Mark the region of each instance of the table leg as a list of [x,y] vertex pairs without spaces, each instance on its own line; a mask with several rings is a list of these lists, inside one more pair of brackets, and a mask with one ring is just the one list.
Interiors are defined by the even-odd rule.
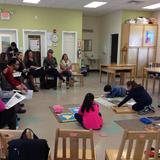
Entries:
[[110,82],[110,78],[111,74],[109,73],[107,73],[107,84],[111,83]]
[[142,85],[144,86],[145,73],[145,69],[143,69],[142,80]]
[[147,71],[146,78],[146,86],[145,87],[147,91],[148,88],[148,73]]
[[159,79],[159,94],[160,92],[160,77]]
[[115,83],[116,73],[112,73],[112,81],[114,85]]
[[102,67],[100,65],[100,82],[101,84],[102,74]]
[[120,73],[120,85],[123,85],[124,84],[125,74],[126,73]]
[[156,92],[155,91],[156,78],[155,76],[153,79],[153,84],[152,93]]

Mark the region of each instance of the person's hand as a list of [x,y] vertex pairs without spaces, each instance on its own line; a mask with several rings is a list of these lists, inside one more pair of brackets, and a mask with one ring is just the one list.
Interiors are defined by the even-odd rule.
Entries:
[[21,84],[23,88],[23,90],[27,92],[28,90],[28,88],[23,84]]

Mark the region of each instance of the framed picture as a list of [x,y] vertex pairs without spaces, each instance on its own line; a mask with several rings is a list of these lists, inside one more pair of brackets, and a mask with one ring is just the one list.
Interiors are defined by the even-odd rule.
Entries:
[[145,44],[149,44],[147,45],[151,44],[154,44],[154,32],[152,31],[146,31],[145,40]]
[[0,35],[0,53],[3,52],[5,52],[10,45],[11,41],[11,36],[9,35]]
[[84,51],[92,51],[92,40],[90,39],[86,40],[88,39],[84,40]]

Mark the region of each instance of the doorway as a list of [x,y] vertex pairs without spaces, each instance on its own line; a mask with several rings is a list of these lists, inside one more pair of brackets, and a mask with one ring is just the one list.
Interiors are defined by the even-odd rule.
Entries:
[[63,31],[62,36],[62,56],[65,52],[67,54],[72,63],[78,62],[77,61],[77,32]]
[[0,53],[5,52],[6,52],[7,48],[9,47],[11,42],[15,42],[17,45],[18,48],[18,31],[15,29],[7,29],[3,28],[5,29],[0,29]]
[[117,63],[117,59],[118,51],[118,42],[119,34],[112,34],[111,37],[111,64],[114,63],[118,64]]
[[38,66],[42,66],[44,58],[45,58],[47,54],[47,50],[46,35],[46,31],[36,30],[23,30],[23,52],[25,53],[26,50],[30,49],[32,50]]

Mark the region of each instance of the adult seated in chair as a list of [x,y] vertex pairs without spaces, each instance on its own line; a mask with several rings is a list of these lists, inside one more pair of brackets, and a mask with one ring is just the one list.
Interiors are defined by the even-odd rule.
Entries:
[[32,50],[28,50],[25,52],[24,61],[25,65],[27,69],[29,69],[28,75],[27,76],[28,82],[30,89],[31,89],[36,92],[38,91],[38,90],[35,84],[34,79],[35,78],[40,77],[40,86],[42,89],[45,82],[45,73],[43,67],[41,67],[41,68],[37,66],[37,64],[35,60],[35,58],[33,54]]
[[[19,66],[19,61],[15,58],[10,61],[8,67],[7,64],[2,64],[1,62],[0,69],[0,86],[3,91],[12,91],[13,89],[17,89],[23,91],[21,92],[26,92],[28,90],[26,86],[21,82],[17,80],[13,77],[13,70],[16,70]],[[17,114],[18,113],[25,113],[26,111],[27,110],[20,108],[25,105],[23,104],[18,104],[16,107]]]
[[54,77],[54,89],[58,88],[57,87],[57,77],[64,82],[65,82],[65,81],[59,72],[58,73],[57,66],[58,66],[57,61],[55,57],[53,57],[53,53],[54,53],[52,49],[49,49],[47,53],[47,57],[44,59],[43,64],[43,65],[45,68],[46,75],[53,77]]
[[10,46],[7,48],[6,52],[7,58],[8,56],[8,61],[9,61],[14,57],[16,57],[16,55],[19,51],[17,47],[17,44],[15,42],[11,42]]
[[68,57],[68,56],[66,53],[64,54],[63,55],[60,62],[60,67],[62,76],[65,76],[66,78],[66,83],[67,89],[69,89],[71,81],[72,71],[71,73],[72,64]]
[[14,107],[13,107],[9,109],[5,109],[5,105],[1,99],[0,100],[0,109],[1,107],[0,112],[0,129],[4,128],[6,125],[10,128],[8,129],[12,129],[12,130],[16,129],[16,123],[17,117],[16,112]]

